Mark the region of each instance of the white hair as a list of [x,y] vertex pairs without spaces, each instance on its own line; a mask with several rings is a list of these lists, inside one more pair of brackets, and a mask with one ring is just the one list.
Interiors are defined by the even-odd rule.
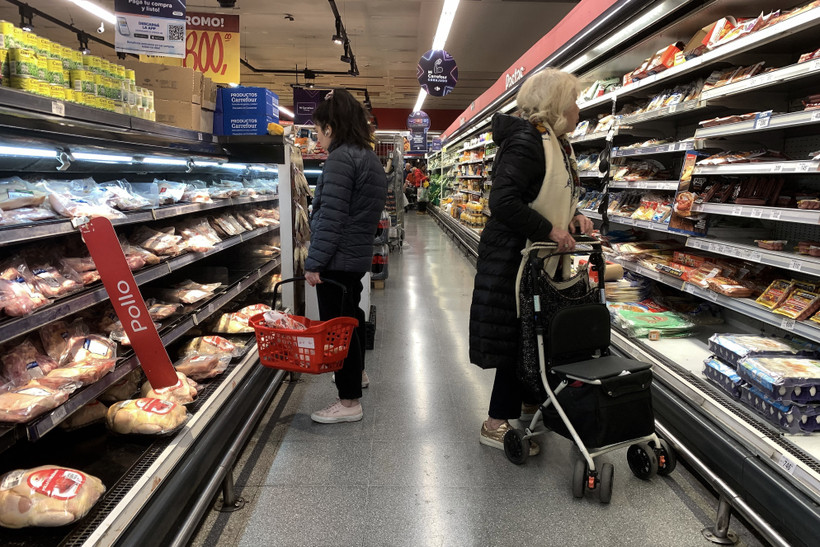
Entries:
[[532,123],[549,125],[557,135],[562,135],[573,129],[568,127],[568,121],[564,115],[566,111],[577,99],[580,93],[580,81],[573,74],[552,68],[547,68],[529,77],[521,87],[516,97],[517,105],[521,112],[523,117]]

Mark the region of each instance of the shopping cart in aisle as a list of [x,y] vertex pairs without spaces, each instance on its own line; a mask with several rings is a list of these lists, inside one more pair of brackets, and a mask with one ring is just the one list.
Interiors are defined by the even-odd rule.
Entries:
[[[610,317],[604,301],[604,260],[600,242],[591,238],[579,238],[576,250],[571,253],[558,252],[555,243],[536,243],[523,250],[525,259],[519,289],[523,354],[519,368],[519,375],[523,383],[544,400],[525,429],[509,429],[504,438],[505,454],[512,463],[523,464],[529,455],[530,439],[547,431],[535,431],[541,418],[547,428],[571,440],[577,449],[572,478],[572,492],[575,497],[582,498],[587,490],[598,490],[601,503],[611,501],[614,466],[608,462],[598,465],[594,458],[628,445],[627,462],[635,477],[647,480],[655,475],[667,475],[675,469],[675,455],[667,442],[655,435],[650,389],[652,378],[651,364],[612,355],[610,348]],[[548,261],[572,255],[589,254],[588,263],[569,279],[557,281],[546,273]],[[597,282],[591,282],[590,266]]]
[[[317,374],[336,371],[342,368],[343,362],[348,354],[351,336],[358,325],[358,320],[351,317],[339,317],[325,321],[315,321],[302,316],[288,315],[289,318],[299,324],[304,325],[305,329],[281,328],[269,327],[265,320],[264,314],[257,314],[249,320],[255,331],[260,362],[264,366],[294,372]],[[273,303],[279,288],[283,284],[306,279],[301,276],[280,281],[274,288]],[[344,285],[333,280],[323,279],[322,282],[336,285],[347,295]]]

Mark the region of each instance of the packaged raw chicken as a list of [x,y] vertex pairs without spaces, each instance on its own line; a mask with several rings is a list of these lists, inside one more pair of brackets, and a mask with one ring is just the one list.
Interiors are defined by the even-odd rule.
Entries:
[[19,209],[25,207],[36,207],[42,204],[46,198],[46,194],[38,189],[33,185],[18,177],[12,177],[7,179],[0,179],[0,210],[8,210]]
[[41,378],[59,366],[57,361],[39,351],[31,341],[27,339],[4,352],[0,358],[2,362],[2,377],[14,386],[21,386],[29,383],[32,379]]
[[47,387],[58,389],[72,384],[78,386],[93,384],[114,369],[116,363],[116,359],[104,359],[90,358],[83,361],[72,363],[52,370],[44,377],[38,380],[38,383]]
[[107,403],[112,403],[132,398],[139,390],[142,374],[140,369],[135,369],[116,382],[100,396],[100,400]]
[[135,257],[143,261],[144,265],[154,265],[159,264],[160,258],[155,254],[137,245],[133,245],[126,240],[122,239],[120,241],[122,249],[127,261],[129,260],[129,257]]
[[148,207],[152,208],[156,208],[160,206],[159,191],[159,186],[154,182],[149,183],[130,183],[131,191],[136,195],[144,199],[149,203]]
[[182,250],[181,243],[183,238],[175,234],[175,229],[172,227],[165,228],[160,231],[155,230],[146,226],[141,226],[130,236],[130,242],[150,252],[160,256],[174,256],[179,254]]
[[212,203],[213,201],[209,191],[205,182],[201,181],[189,181],[186,185],[186,187],[180,201],[191,203]]
[[0,266],[0,308],[3,308],[6,314],[14,317],[27,315],[36,309],[47,304],[48,300],[27,281],[18,268],[8,263],[4,266]]
[[184,374],[193,380],[200,381],[218,376],[225,371],[231,360],[231,354],[203,354],[193,353],[186,356],[174,365],[176,370]]
[[83,336],[73,336],[67,342],[66,349],[60,359],[60,364],[65,365],[71,363],[78,363],[90,359],[113,359],[116,355],[116,344],[110,340],[100,335],[91,334]]
[[160,290],[158,294],[164,300],[171,302],[187,304],[194,304],[212,296],[214,291],[222,285],[218,283],[214,284],[200,284],[190,281],[186,281],[171,289]]
[[0,422],[24,423],[40,415],[57,407],[66,401],[76,386],[66,385],[60,388],[53,388],[40,384],[38,380],[33,380],[20,387],[5,386],[0,389]]
[[48,193],[48,203],[55,212],[65,217],[71,218],[86,217],[103,217],[111,219],[125,218],[125,215],[106,204],[107,193],[99,189],[91,178],[73,181],[42,181],[38,185]]
[[236,312],[223,314],[220,317],[214,329],[214,332],[233,334],[236,333],[247,333],[254,332],[253,326],[249,324],[249,319],[255,315],[266,312],[271,310],[270,306],[262,304],[255,304],[241,309]]
[[107,413],[107,407],[96,399],[83,406],[59,424],[63,430],[71,431],[78,429],[104,421]]
[[196,383],[180,372],[176,371],[178,382],[173,386],[155,389],[152,388],[150,382],[146,381],[141,388],[142,397],[147,398],[161,399],[182,405],[193,402],[197,394]]
[[0,478],[0,526],[8,528],[39,527],[52,527],[63,526],[76,522],[85,516],[96,503],[105,491],[105,486],[98,478],[71,468],[49,465],[28,469],[18,469],[7,473]]
[[90,271],[94,271],[97,269],[93,259],[89,256],[85,257],[65,257],[61,259],[61,263],[65,266],[79,273]]
[[49,220],[57,218],[56,214],[44,206],[38,207],[25,207],[6,211],[2,211],[2,215],[0,215],[0,226],[9,226],[34,222],[45,220]]
[[[124,346],[130,346],[131,344],[128,335],[123,327],[121,322],[117,321],[112,327],[111,331],[109,333],[109,337],[110,339],[123,345]],[[162,326],[162,325],[153,321],[153,325],[155,329],[159,330]]]
[[178,230],[179,234],[183,237],[183,243],[189,252],[206,252],[213,249],[214,245],[222,241],[216,232],[210,225],[206,219],[194,219],[183,224]]
[[177,303],[165,303],[152,298],[145,301],[149,315],[153,321],[160,321],[173,315],[182,309],[182,305]]
[[134,192],[129,182],[122,179],[105,183],[99,185],[100,189],[106,193],[106,204],[121,211],[128,211],[151,207],[151,201],[148,199]]
[[39,334],[42,345],[48,356],[55,360],[59,361],[67,350],[67,341],[73,337],[78,336],[86,336],[88,333],[88,328],[80,318],[70,323],[61,320],[54,321],[46,325],[39,330]]
[[175,182],[164,180],[156,180],[154,181],[157,185],[159,194],[159,201],[160,205],[168,205],[176,203],[181,200],[186,188],[186,183]]
[[277,310],[271,310],[264,313],[264,318],[265,322],[269,328],[275,328],[293,330],[305,330],[306,326],[296,320],[290,315],[284,312]]
[[155,435],[164,434],[175,431],[187,421],[188,415],[184,406],[170,401],[154,398],[141,398],[137,399],[121,401],[111,406],[107,411],[106,422],[109,429],[120,434],[132,434]]
[[204,336],[191,339],[180,351],[180,356],[185,356],[193,353],[210,355],[227,353],[235,356],[237,351],[237,347],[225,338],[218,336]]
[[[30,252],[27,261],[28,269],[23,274],[32,286],[45,296],[49,298],[60,298],[82,289],[83,285],[81,278],[75,271],[65,268],[61,271],[56,268],[51,261],[41,256],[35,256]],[[59,264],[58,260],[53,262]]]

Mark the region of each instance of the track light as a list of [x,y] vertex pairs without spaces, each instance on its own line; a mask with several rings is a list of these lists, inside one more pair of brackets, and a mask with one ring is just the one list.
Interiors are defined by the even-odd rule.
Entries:
[[32,32],[33,28],[33,21],[32,23],[33,13],[31,7],[27,5],[19,5],[19,13],[21,18],[20,27],[22,31],[28,32]]
[[78,49],[83,55],[87,55],[91,53],[91,52],[88,46],[88,36],[83,32],[77,32],[77,36],[79,43]]
[[359,72],[355,58],[356,57],[352,57],[350,61],[350,69],[348,70],[348,74],[354,76],[358,76]]
[[339,45],[343,45],[343,37],[344,33],[342,29],[341,19],[337,17],[336,20],[336,33],[332,36],[332,40],[335,44]]
[[350,45],[349,41],[345,41],[344,46],[344,53],[341,55],[340,60],[345,63],[350,63],[351,61],[351,56]]

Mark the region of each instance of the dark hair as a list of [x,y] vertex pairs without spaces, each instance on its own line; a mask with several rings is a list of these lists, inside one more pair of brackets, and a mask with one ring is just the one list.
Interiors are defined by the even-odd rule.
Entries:
[[312,116],[314,123],[323,127],[330,126],[333,133],[333,142],[340,144],[348,144],[363,148],[369,148],[372,142],[372,138],[364,108],[346,89],[338,88],[331,91],[326,98],[318,104]]

